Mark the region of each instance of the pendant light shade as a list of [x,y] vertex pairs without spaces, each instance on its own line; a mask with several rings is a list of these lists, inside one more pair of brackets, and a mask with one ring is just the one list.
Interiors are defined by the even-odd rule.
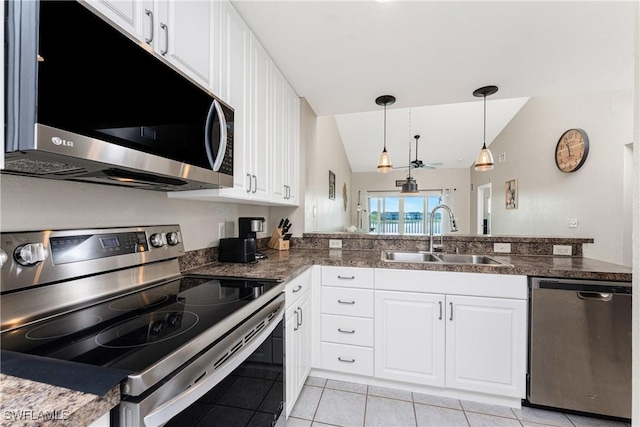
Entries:
[[[419,193],[417,181],[411,176],[411,170],[412,166],[411,157],[411,146],[409,143],[409,156],[408,175],[406,179],[403,183],[401,189],[401,194],[414,194]],[[415,135],[414,137],[416,141],[416,148],[417,150],[417,145],[420,135]]]
[[376,104],[384,106],[384,133],[383,137],[384,143],[383,150],[380,156],[379,162],[377,168],[378,172],[386,173],[392,170],[392,164],[391,159],[386,147],[386,107],[395,103],[396,99],[394,96],[388,95],[382,95],[375,100]]
[[490,151],[486,146],[486,96],[496,93],[498,90],[498,86],[485,86],[474,91],[473,95],[477,97],[482,96],[484,103],[483,107],[484,111],[484,118],[483,122],[484,126],[483,137],[483,146],[476,159],[475,166],[475,171],[488,171],[494,169],[494,162],[493,157]]
[[401,190],[401,194],[414,194],[419,193],[417,181],[414,178],[408,177],[402,185]]

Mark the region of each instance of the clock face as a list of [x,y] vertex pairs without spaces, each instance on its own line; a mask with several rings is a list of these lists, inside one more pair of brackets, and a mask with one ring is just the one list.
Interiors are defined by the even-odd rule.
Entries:
[[569,129],[561,136],[557,144],[555,152],[555,159],[557,167],[563,172],[568,173],[578,170],[584,163],[587,157],[589,149],[589,142],[588,137],[585,131],[581,129]]

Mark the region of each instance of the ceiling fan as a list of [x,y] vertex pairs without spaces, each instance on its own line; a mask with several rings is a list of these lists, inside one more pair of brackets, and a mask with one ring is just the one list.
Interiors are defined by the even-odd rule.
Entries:
[[418,159],[418,141],[421,135],[415,135],[416,149],[416,156],[415,160],[410,161],[409,166],[405,166],[394,168],[392,169],[405,169],[409,168],[416,169],[435,169],[438,167],[443,165],[443,163],[425,163],[421,160]]

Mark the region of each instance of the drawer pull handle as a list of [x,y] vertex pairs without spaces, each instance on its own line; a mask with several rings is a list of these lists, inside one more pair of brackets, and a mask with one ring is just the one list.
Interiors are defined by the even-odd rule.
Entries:
[[349,363],[354,363],[355,361],[355,359],[344,359],[340,357],[338,357],[338,360],[342,362]]
[[442,310],[442,301],[439,301],[439,320],[442,320],[442,313],[443,315]]
[[355,301],[346,301],[338,300],[338,303],[342,304],[346,304],[351,305],[355,304]]
[[295,289],[294,288],[293,293],[297,293],[298,292],[302,289],[302,285],[300,285]]
[[342,333],[353,334],[355,333],[355,330],[344,330],[340,328],[338,328],[338,331]]
[[337,278],[341,280],[354,280],[355,278],[355,276],[344,276],[338,275]]
[[450,302],[450,319],[448,320],[453,321],[453,304],[454,303]]

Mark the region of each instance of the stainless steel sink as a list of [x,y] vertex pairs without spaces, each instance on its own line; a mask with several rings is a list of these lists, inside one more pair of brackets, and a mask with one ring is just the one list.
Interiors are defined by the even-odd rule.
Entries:
[[491,266],[510,266],[512,265],[498,260],[490,256],[473,254],[458,254],[436,253],[420,251],[404,251],[382,250],[381,260],[389,262],[424,263],[459,264],[465,264]]
[[383,250],[381,258],[383,261],[398,262],[420,263],[433,262],[438,263],[443,262],[433,254],[429,252],[413,251],[403,251]]
[[496,260],[496,259],[486,255],[466,254],[452,254],[438,253],[436,256],[441,259],[443,263],[452,264],[463,264],[486,265],[493,265],[497,266],[504,265],[509,265],[509,264]]

